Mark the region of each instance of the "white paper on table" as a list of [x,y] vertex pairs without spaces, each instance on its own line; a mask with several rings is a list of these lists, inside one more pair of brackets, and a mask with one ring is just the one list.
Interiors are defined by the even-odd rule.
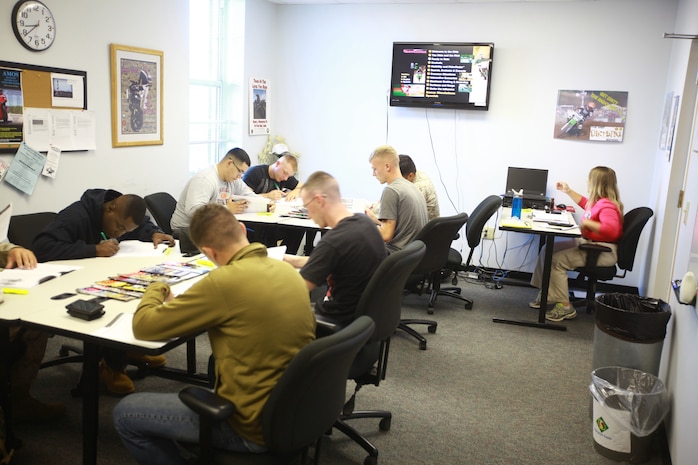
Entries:
[[129,240],[127,241],[123,241],[119,243],[119,251],[114,255],[118,257],[134,257],[157,256],[165,257],[169,254],[167,243],[162,243],[155,247],[154,247],[152,242],[143,242],[136,240]]
[[63,265],[44,263],[38,263],[35,269],[21,269],[17,268],[9,269],[3,269],[0,273],[0,287],[19,289],[29,289],[46,280],[60,277],[62,275],[81,268],[80,266]]
[[283,246],[272,247],[268,247],[267,249],[267,253],[270,258],[273,258],[279,260],[283,260],[283,258],[287,248],[284,244]]
[[244,196],[234,195],[230,198],[235,201],[244,200],[248,202],[248,206],[244,211],[244,213],[252,213],[267,212],[268,210],[269,199],[261,196]]

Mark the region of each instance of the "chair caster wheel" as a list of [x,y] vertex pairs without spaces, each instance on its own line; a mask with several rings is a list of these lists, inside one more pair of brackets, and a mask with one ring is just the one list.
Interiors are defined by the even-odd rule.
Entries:
[[428,307],[427,313],[431,315],[432,314],[434,314],[434,309],[430,307],[429,309]]
[[428,332],[433,334],[434,333],[436,332],[437,326],[438,325],[429,325],[427,328]]
[[365,464],[363,465],[377,465],[377,457],[367,456],[363,463]]
[[419,344],[419,349],[421,350],[425,350],[427,349],[427,345],[426,341],[420,341]]
[[457,285],[458,281],[456,277],[454,277],[451,282],[452,285],[455,286]]
[[467,310],[472,310],[473,306],[473,303],[471,302],[467,302],[464,304],[464,308]]
[[382,431],[389,431],[391,427],[391,418],[384,418],[380,420],[379,425],[379,429]]

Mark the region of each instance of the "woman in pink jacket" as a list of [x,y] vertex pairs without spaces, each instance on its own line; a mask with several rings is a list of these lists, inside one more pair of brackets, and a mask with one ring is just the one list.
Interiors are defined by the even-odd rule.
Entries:
[[[576,318],[576,310],[570,305],[567,272],[585,264],[587,254],[577,246],[584,242],[598,243],[611,248],[612,252],[599,254],[598,266],[613,266],[617,260],[617,243],[623,232],[623,205],[620,199],[615,171],[609,167],[597,166],[590,171],[588,179],[588,198],[574,191],[564,182],[557,182],[556,188],[566,194],[585,211],[580,226],[582,237],[574,240],[560,241],[555,243],[552,261],[550,281],[548,289],[548,302],[557,302],[552,309],[546,312],[546,319],[556,322]],[[540,289],[542,279],[544,248],[540,254],[531,282],[533,286]],[[540,299],[541,295],[540,290],[536,299],[528,305],[533,308],[540,308]]]

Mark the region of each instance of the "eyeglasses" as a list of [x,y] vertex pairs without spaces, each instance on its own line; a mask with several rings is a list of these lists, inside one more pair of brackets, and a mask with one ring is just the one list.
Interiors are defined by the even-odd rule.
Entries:
[[303,204],[303,208],[307,208],[312,202],[321,197],[324,198],[328,197],[327,196],[323,194],[315,194],[312,199],[308,201],[309,202]]
[[238,174],[238,176],[242,177],[245,173],[247,171],[240,168],[233,162],[232,164],[235,168]]

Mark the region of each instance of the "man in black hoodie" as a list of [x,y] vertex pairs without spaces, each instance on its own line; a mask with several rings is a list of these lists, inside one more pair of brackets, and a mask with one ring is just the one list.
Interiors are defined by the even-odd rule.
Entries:
[[[129,194],[124,195],[114,190],[91,189],[84,192],[80,199],[59,212],[53,222],[46,226],[34,240],[31,248],[39,262],[97,257],[111,257],[119,251],[119,241],[131,239],[154,243],[154,247],[164,242],[174,247],[174,237],[164,233],[145,216],[146,204],[140,196]],[[127,362],[146,364],[152,367],[163,366],[166,362],[165,356],[148,356],[140,354],[128,354],[121,351],[104,349],[99,369],[100,378],[110,393],[117,395],[124,395],[135,391],[134,384],[124,371]]]

